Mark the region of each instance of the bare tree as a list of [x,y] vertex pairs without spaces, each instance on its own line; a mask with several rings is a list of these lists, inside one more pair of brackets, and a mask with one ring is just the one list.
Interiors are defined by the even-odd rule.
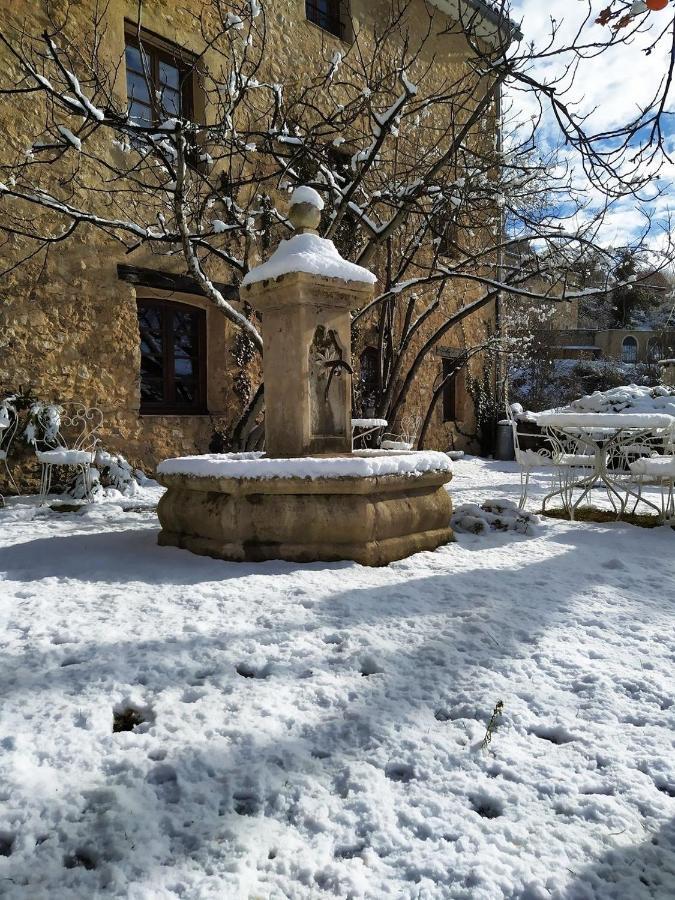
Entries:
[[[182,72],[199,81],[207,115],[178,116],[154,78],[143,54],[143,4],[139,1],[137,42],[148,112],[140,117],[119,89],[125,67],[103,63],[107,7],[94,8],[89,36],[71,34],[68,4],[41,35],[6,28],[0,38],[12,62],[0,90],[3,102],[21,110],[30,102],[33,131],[24,151],[0,165],[0,232],[4,235],[5,273],[90,227],[105,233],[131,256],[143,250],[181,263],[205,295],[238,329],[251,353],[263,352],[256,317],[217,286],[223,278],[235,286],[291,228],[286,216],[286,200],[294,185],[310,184],[327,200],[320,231],[347,257],[378,272],[379,293],[353,320],[361,341],[377,346],[376,414],[394,422],[400,417],[421,368],[445,338],[473,317],[485,316],[484,337],[464,345],[463,364],[475,358],[498,324],[492,311],[505,292],[518,299],[564,302],[580,295],[570,275],[591,250],[611,257],[599,240],[602,224],[619,197],[632,196],[639,207],[645,182],[645,148],[632,144],[647,122],[656,130],[650,160],[662,149],[658,93],[652,109],[606,133],[594,134],[558,85],[536,79],[536,62],[564,52],[582,60],[620,41],[629,43],[631,30],[608,31],[607,41],[588,44],[582,31],[562,44],[553,21],[550,46],[536,52],[522,41],[505,2],[495,3],[487,18],[471,12],[450,25],[429,5],[423,27],[409,28],[411,0],[392,0],[390,15],[367,35],[357,33],[344,53],[326,51],[314,70],[278,83],[267,78],[267,22],[263,0],[205,0],[194,20],[202,52],[181,55]],[[234,447],[260,442],[263,386],[250,392],[230,440]],[[538,132],[543,116],[553,114],[566,152],[538,150]],[[432,48],[445,39],[454,48],[459,34],[465,48],[460,64],[451,68],[438,66]],[[603,197],[591,206],[572,169],[570,151]],[[535,99],[540,114],[522,117],[519,93],[526,92]],[[639,256],[653,225],[646,211],[644,232],[631,249]],[[583,293],[607,292],[602,284]]]

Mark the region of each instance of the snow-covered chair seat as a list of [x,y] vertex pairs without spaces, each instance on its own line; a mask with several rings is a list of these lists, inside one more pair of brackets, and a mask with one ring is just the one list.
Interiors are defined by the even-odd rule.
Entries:
[[407,441],[383,440],[380,445],[382,449],[390,451],[408,451],[412,449],[412,443]]
[[412,450],[415,446],[418,434],[421,424],[421,416],[408,415],[403,418],[400,423],[400,431],[397,433],[386,433],[382,435],[382,439],[380,444],[380,448],[387,451],[399,452]]
[[638,483],[638,497],[641,496],[642,484],[647,481],[657,482],[661,488],[661,508],[663,520],[667,521],[675,516],[675,456],[660,456],[644,457],[629,463],[629,470]]
[[57,448],[46,451],[37,451],[36,455],[39,462],[54,465],[79,466],[93,464],[95,456],[94,451],[78,450],[63,448]]
[[630,463],[629,467],[632,473],[636,475],[652,477],[660,479],[664,479],[675,478],[675,456],[654,456],[647,458],[643,457]]

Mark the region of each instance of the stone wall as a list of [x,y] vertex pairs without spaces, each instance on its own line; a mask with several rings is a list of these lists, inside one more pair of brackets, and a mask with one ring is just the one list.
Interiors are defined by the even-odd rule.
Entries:
[[[239,370],[232,353],[235,330],[220,313],[199,295],[177,294],[174,299],[208,309],[208,416],[140,416],[140,352],[135,299],[150,293],[118,279],[117,264],[122,263],[184,273],[180,260],[159,259],[142,250],[128,256],[122,246],[99,231],[81,228],[66,242],[36,256],[3,278],[0,288],[0,392],[9,393],[24,385],[42,400],[60,402],[79,400],[100,407],[104,414],[103,442],[107,449],[125,454],[134,464],[150,471],[163,457],[207,450],[215,429],[228,429],[242,407],[233,385]],[[335,49],[345,49],[342,42],[305,20],[303,0],[276,0],[268,5],[269,71],[264,74],[269,79],[287,79],[289,67],[300,73],[321,55],[330,60]],[[143,26],[190,50],[201,49],[191,13],[202,9],[199,0],[170,5],[163,0],[144,0]],[[3,130],[2,163],[20,157],[30,143],[31,125],[42,114],[29,94],[19,103],[0,96],[0,120]],[[103,54],[110,64],[120,61],[124,51],[124,19],[136,19],[137,0],[111,0],[107,9]],[[36,35],[45,27],[43,0],[0,0],[0,18],[4,32],[15,35],[24,24]],[[430,354],[420,371],[406,411],[423,414],[441,367],[441,356]],[[490,326],[491,310],[471,318],[444,338],[440,345],[460,349],[479,340]],[[440,449],[468,444],[454,423],[444,423],[439,402],[426,445]],[[354,27],[369,29],[388,6],[388,0],[351,0]],[[68,32],[85,36],[89,32],[94,0],[69,5]],[[459,380],[460,430],[468,435],[474,430],[473,408]],[[447,42],[438,66],[461,66],[462,46],[457,37],[454,54],[447,55]],[[468,287],[462,295],[448,292],[443,302],[448,310],[476,294]],[[15,66],[4,47],[0,56],[8,81]],[[124,67],[117,78],[116,91],[124,98]],[[231,283],[232,275],[224,269],[220,280]],[[66,2],[56,2],[54,9],[66,9]],[[19,245],[8,249],[19,254]],[[430,325],[441,320],[442,311]]]

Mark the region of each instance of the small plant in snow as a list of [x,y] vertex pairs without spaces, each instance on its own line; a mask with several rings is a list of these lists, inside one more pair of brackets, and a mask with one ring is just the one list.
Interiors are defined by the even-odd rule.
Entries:
[[27,425],[24,431],[24,437],[27,443],[34,445],[44,442],[50,443],[54,441],[60,429],[63,408],[56,404],[47,404],[36,400],[29,408]]
[[[141,470],[133,468],[129,462],[121,455],[112,454],[99,448],[96,453],[94,464],[90,469],[91,493],[95,496],[101,494],[105,488],[113,488],[125,496],[132,497],[138,493],[138,487],[151,482]],[[75,499],[84,499],[86,495],[82,474],[78,473],[67,489],[67,493]]]
[[481,749],[485,751],[487,750],[492,740],[492,737],[497,728],[504,709],[504,704],[502,700],[499,700],[496,704],[487,727],[485,736],[481,744]]
[[492,531],[510,531],[529,536],[534,535],[540,520],[536,515],[520,510],[513,501],[505,500],[489,500],[480,505],[474,504],[464,504],[456,508],[451,519],[451,526],[455,532],[479,535],[485,535]]

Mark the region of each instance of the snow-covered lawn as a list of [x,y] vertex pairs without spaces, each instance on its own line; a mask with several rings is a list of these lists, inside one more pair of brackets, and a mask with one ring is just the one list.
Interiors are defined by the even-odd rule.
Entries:
[[[97,503],[80,514],[44,512],[22,500],[0,511],[0,641],[0,896],[15,900],[119,898],[383,898],[619,898],[623,900],[675,897],[675,623],[674,530],[542,521],[532,537],[511,532],[461,536],[453,545],[375,570],[351,564],[227,564],[156,546],[157,520],[148,508],[123,512],[121,504]],[[454,503],[518,497],[515,465],[467,459],[455,464]],[[113,733],[113,711],[132,707],[147,721],[133,730]],[[504,715],[487,752],[479,748],[496,701],[504,701]],[[535,478],[531,510],[545,483]]]

